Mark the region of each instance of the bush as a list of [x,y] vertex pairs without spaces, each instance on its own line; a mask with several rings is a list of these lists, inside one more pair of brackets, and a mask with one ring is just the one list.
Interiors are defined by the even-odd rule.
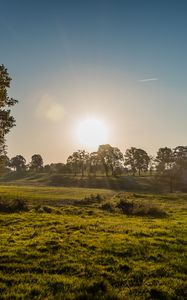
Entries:
[[115,206],[110,202],[105,202],[105,203],[101,205],[101,209],[111,212],[115,211]]
[[36,208],[34,208],[37,213],[52,213],[53,211],[54,210],[50,207],[48,206],[44,206],[38,205],[36,206],[34,207]]
[[26,203],[23,199],[15,199],[11,201],[3,200],[0,201],[0,212],[13,213],[15,212],[28,211],[28,207]]
[[158,207],[154,206],[148,204],[148,205],[143,204],[130,201],[125,198],[119,197],[121,198],[118,203],[116,207],[117,207],[122,210],[123,213],[129,215],[145,216],[159,218],[166,217],[167,215],[167,213]]
[[134,203],[133,202],[129,202],[129,201],[125,199],[121,199],[117,205],[117,207],[121,209],[123,212],[123,213],[128,214],[128,215],[133,213],[134,205]]
[[47,213],[51,213],[52,212],[52,208],[48,206],[44,206],[43,209],[43,211]]
[[167,215],[167,213],[163,211],[163,210],[158,207],[154,206],[147,206],[149,207],[143,206],[141,206],[136,209],[135,208],[134,214],[140,216],[148,216],[158,218],[166,217]]
[[100,194],[93,195],[95,194],[90,194],[92,195],[85,197],[82,201],[81,199],[81,204],[88,205],[93,203],[97,203],[102,201],[106,198],[102,195]]

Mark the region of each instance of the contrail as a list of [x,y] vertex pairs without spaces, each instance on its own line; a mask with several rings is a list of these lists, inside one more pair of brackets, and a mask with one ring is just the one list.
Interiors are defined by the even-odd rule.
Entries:
[[159,79],[157,78],[146,78],[148,79],[143,79],[137,81],[142,82],[157,81]]

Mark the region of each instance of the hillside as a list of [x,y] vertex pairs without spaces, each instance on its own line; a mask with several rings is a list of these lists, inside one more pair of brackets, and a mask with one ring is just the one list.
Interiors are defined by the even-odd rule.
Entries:
[[33,173],[25,173],[21,174],[14,172],[5,175],[0,179],[0,183],[3,184],[30,185],[41,185],[52,186],[73,187],[100,188],[118,190],[140,191],[155,192],[165,189],[167,191],[168,187],[157,183],[153,177],[145,176],[142,177],[136,176],[137,177],[129,176],[112,177],[100,176],[95,177],[91,176],[86,176],[84,177],[68,175],[60,174],[38,173],[39,174]]

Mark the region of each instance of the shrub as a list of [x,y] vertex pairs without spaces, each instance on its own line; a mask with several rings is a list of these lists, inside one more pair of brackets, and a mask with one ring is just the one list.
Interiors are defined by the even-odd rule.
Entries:
[[50,207],[48,206],[44,206],[39,205],[35,206],[35,208],[34,208],[36,212],[41,213],[52,213],[53,211],[54,210]]
[[[90,194],[92,195],[85,197],[82,201],[81,199],[81,204],[85,204],[86,205],[94,203],[97,203],[102,201],[106,198],[102,195],[100,194],[93,195],[95,194]],[[78,203],[77,201],[76,203]]]
[[47,213],[51,213],[52,212],[52,208],[48,206],[44,206],[43,209],[43,211]]
[[20,198],[16,199],[15,199],[11,201],[3,200],[0,201],[0,212],[13,213],[15,212],[28,211],[28,207],[26,203],[23,199],[18,199]]
[[133,210],[133,214],[139,216],[146,216],[150,217],[159,218],[166,217],[167,215],[167,213],[160,208],[156,206],[150,205],[140,204],[136,204],[136,205]]
[[123,213],[128,214],[128,215],[133,213],[134,205],[134,203],[133,202],[129,202],[129,201],[125,199],[121,199],[117,205],[117,207],[121,209],[123,212]]
[[138,203],[130,201],[125,198],[119,197],[121,198],[116,207],[117,207],[122,210],[123,213],[129,215],[146,216],[150,217],[159,218],[166,217],[167,215],[167,213],[160,208],[156,206],[141,204],[143,203]]
[[115,211],[115,206],[110,202],[105,202],[105,203],[101,205],[101,209],[111,212]]

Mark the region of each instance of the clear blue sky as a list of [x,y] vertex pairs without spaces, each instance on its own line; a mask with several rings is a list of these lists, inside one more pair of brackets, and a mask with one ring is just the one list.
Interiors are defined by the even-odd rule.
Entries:
[[45,162],[52,162],[65,161],[69,154],[81,147],[76,138],[75,129],[79,121],[83,120],[89,115],[104,121],[110,130],[109,144],[119,147],[124,153],[126,148],[133,146],[142,148],[153,155],[159,147],[166,146],[187,145],[187,139],[187,1],[179,0],[141,0],[86,1],[76,0],[59,1],[37,0],[14,0],[4,1],[0,0],[0,60],[8,69],[13,79],[10,94],[20,101],[14,111],[17,122],[17,126],[12,130],[7,139],[9,157],[20,153],[29,160],[32,154],[39,153],[44,157]]

